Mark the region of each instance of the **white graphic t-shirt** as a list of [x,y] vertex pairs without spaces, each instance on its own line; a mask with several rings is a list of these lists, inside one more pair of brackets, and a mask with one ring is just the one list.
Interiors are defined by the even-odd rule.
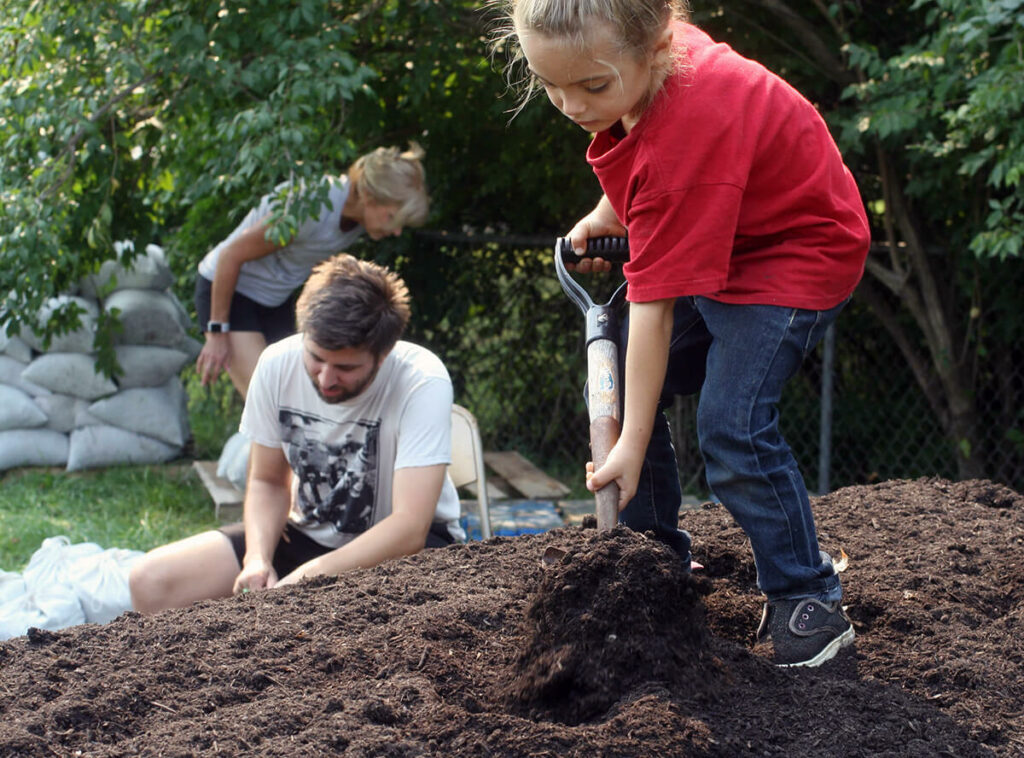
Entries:
[[[340,547],[391,513],[393,473],[397,469],[450,463],[452,386],[445,366],[430,350],[401,340],[383,362],[376,377],[360,396],[332,405],[321,400],[302,362],[303,336],[298,333],[268,347],[262,354],[252,377],[240,426],[241,431],[258,444],[282,449],[294,473],[291,522],[317,542],[329,548]],[[466,537],[458,522],[460,505],[454,486],[446,475],[434,519],[445,523],[457,541]]]

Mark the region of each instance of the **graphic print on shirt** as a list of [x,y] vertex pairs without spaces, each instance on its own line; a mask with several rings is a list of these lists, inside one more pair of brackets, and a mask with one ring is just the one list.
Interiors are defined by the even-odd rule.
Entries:
[[331,523],[339,533],[362,533],[371,526],[377,488],[379,449],[380,421],[362,419],[340,423],[296,410],[282,409],[278,412],[282,439],[286,446],[288,461],[298,480],[297,503],[304,525]]

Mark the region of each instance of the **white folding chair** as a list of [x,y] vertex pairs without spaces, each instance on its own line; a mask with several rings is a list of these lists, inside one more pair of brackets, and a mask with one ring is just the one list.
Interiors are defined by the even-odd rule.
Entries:
[[489,503],[483,455],[483,447],[478,425],[472,413],[461,405],[453,404],[452,409],[451,449],[452,462],[448,468],[448,473],[454,485],[458,488],[473,484],[475,490],[482,537],[487,540],[492,536],[489,509]]

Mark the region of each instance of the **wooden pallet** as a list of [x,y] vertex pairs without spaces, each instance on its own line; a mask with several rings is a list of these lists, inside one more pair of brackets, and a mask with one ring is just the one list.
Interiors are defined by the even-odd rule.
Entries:
[[[507,485],[503,487],[503,482],[496,481],[494,477],[488,475],[486,486],[489,500],[495,500],[508,499],[510,496],[507,490]],[[475,498],[478,497],[479,489],[477,484],[474,482],[463,486],[459,489],[463,489]]]
[[514,490],[524,497],[534,499],[555,499],[564,497],[571,492],[569,487],[546,474],[517,452],[513,451],[504,451],[500,452],[484,452],[485,463],[505,482]]
[[219,521],[230,523],[241,520],[244,494],[236,488],[232,482],[217,475],[218,461],[194,461],[192,466],[201,480],[214,501],[215,507],[215,514]]

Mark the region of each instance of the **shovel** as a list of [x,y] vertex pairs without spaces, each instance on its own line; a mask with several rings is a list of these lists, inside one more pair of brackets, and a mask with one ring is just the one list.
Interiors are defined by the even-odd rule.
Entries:
[[[567,238],[558,238],[555,245],[554,258],[558,279],[567,296],[580,307],[586,318],[586,341],[588,372],[588,398],[591,454],[595,470],[601,467],[619,437],[621,426],[619,359],[619,320],[616,311],[625,300],[626,282],[621,283],[608,302],[602,305],[597,305],[579,283],[570,276],[564,264],[580,262]],[[594,258],[599,257],[612,262],[629,261],[628,239],[622,237],[597,237],[589,239],[583,257]],[[599,530],[612,528],[617,524],[619,491],[617,484],[610,482],[595,493],[595,511]]]

